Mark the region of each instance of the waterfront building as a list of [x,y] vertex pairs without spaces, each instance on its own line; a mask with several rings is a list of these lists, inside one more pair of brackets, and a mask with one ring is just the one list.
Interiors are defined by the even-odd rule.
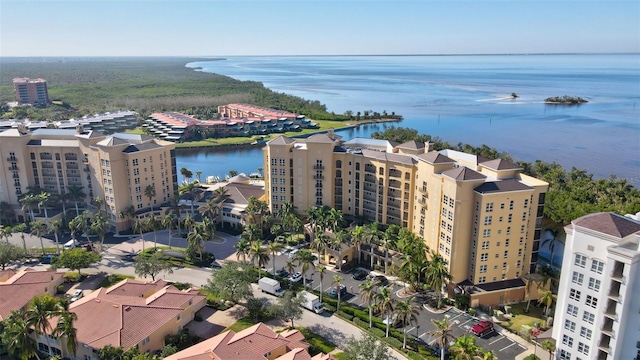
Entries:
[[46,80],[39,78],[35,79],[23,78],[14,78],[13,83],[15,90],[16,101],[17,100],[19,104],[46,105],[50,103],[48,92],[47,84]]
[[640,296],[640,222],[630,217],[626,217],[613,213],[597,213],[587,215],[572,221],[565,229],[567,233],[554,320],[553,337],[556,341],[556,358],[561,359],[594,359],[603,360],[636,359],[640,357]]
[[81,118],[57,121],[52,122],[42,121],[35,122],[28,119],[22,120],[10,119],[0,121],[0,131],[23,126],[30,130],[35,130],[41,128],[47,128],[54,127],[60,129],[75,129],[79,126],[82,126],[84,130],[98,130],[106,134],[124,130],[130,128],[135,128],[137,125],[137,120],[136,113],[132,111],[120,111],[116,112],[107,112],[102,114],[88,115]]
[[[471,296],[471,306],[500,304],[524,300],[525,285],[521,276],[535,271],[547,183],[521,173],[521,167],[501,159],[492,160],[452,150],[432,151],[430,144],[412,141],[402,144],[381,140],[355,138],[346,142],[331,132],[313,135],[306,139],[293,139],[281,136],[268,142],[264,149],[265,189],[271,213],[276,213],[285,201],[304,211],[313,206],[327,205],[341,211],[348,217],[377,222],[384,225],[396,224],[409,229],[424,240],[429,247],[440,254],[448,261],[449,271],[453,277],[451,292],[465,292]],[[368,263],[368,252],[359,255]]]
[[[27,188],[39,188],[51,194],[66,194],[70,187],[80,187],[85,195],[84,199],[74,200],[86,205],[97,196],[105,200],[104,209],[110,222],[118,231],[123,230],[130,226],[130,219],[118,217],[121,211],[133,207],[136,217],[146,217],[150,211],[159,211],[161,205],[169,202],[177,189],[177,181],[174,144],[143,135],[125,134],[104,135],[94,130],[85,130],[80,127],[74,130],[62,129],[38,129],[32,132],[25,129],[10,129],[0,133],[0,200],[13,205],[16,214],[21,214],[20,197],[27,192]],[[154,187],[156,194],[152,199],[143,194],[147,186]],[[19,216],[19,221],[30,221],[25,214]]]

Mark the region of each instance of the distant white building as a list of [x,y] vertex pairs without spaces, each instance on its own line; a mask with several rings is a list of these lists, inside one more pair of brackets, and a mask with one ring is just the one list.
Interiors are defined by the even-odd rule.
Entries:
[[640,222],[614,213],[595,213],[578,218],[565,228],[567,235],[553,330],[553,337],[556,341],[556,359],[576,359],[619,360],[640,359]]

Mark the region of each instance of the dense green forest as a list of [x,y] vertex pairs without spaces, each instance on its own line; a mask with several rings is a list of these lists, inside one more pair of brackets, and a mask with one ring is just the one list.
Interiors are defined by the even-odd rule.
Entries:
[[6,105],[2,107],[3,117],[8,118],[24,116],[36,120],[60,120],[89,114],[120,110],[135,110],[144,118],[155,111],[178,111],[188,113],[202,119],[217,118],[217,106],[229,103],[247,103],[304,114],[309,118],[319,120],[348,120],[351,116],[327,112],[326,106],[318,102],[276,92],[264,87],[263,83],[251,81],[241,81],[225,76],[197,71],[184,66],[189,62],[204,59],[170,58],[37,58],[24,59],[2,58],[0,76],[0,103],[15,101],[12,79],[16,77],[43,78],[47,80],[50,97],[55,102],[52,106],[45,108],[20,107],[16,110],[20,116],[11,113]]
[[376,132],[372,134],[372,138],[389,140],[402,143],[412,140],[425,142],[429,141],[434,144],[434,150],[451,149],[482,156],[490,159],[501,158],[514,162],[522,167],[524,173],[541,179],[549,183],[545,206],[545,216],[557,224],[562,225],[568,224],[572,220],[589,213],[611,211],[621,214],[636,213],[640,211],[640,189],[635,188],[625,179],[619,179],[613,175],[607,179],[596,179],[584,170],[573,168],[568,172],[557,162],[549,163],[539,160],[532,163],[517,160],[507,153],[499,151],[486,145],[475,147],[464,143],[451,144],[439,138],[424,134],[420,134],[414,129],[391,126],[383,132]]

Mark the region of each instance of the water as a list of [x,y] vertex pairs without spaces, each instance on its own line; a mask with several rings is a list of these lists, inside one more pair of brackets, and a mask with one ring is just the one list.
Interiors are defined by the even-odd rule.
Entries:
[[[586,169],[597,177],[607,177],[614,174],[640,186],[640,58],[640,54],[623,55],[522,55],[466,56],[235,57],[220,61],[205,61],[190,63],[187,67],[201,67],[201,71],[223,74],[237,79],[260,81],[273,90],[324,102],[330,111],[338,113],[372,110],[401,113],[405,119],[397,125],[414,128],[420,132],[437,136],[452,143],[463,142],[475,145],[485,144],[510,153],[517,159],[555,161],[565,166]],[[256,148],[219,151],[201,150],[178,153],[178,166],[203,171],[203,175],[223,175],[231,169],[250,174],[262,166],[262,151]],[[588,104],[570,107],[545,105],[542,101],[545,97],[563,95],[579,96],[588,100]],[[337,132],[347,139],[358,136],[365,137],[392,124],[366,126]],[[520,97],[516,100],[496,100],[508,96],[513,92]]]

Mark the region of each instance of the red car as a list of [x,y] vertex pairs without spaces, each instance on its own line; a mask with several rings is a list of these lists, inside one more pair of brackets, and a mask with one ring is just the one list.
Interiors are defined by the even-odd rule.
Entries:
[[490,321],[480,321],[471,328],[471,332],[475,335],[479,336],[483,336],[493,331],[494,329],[494,324]]

